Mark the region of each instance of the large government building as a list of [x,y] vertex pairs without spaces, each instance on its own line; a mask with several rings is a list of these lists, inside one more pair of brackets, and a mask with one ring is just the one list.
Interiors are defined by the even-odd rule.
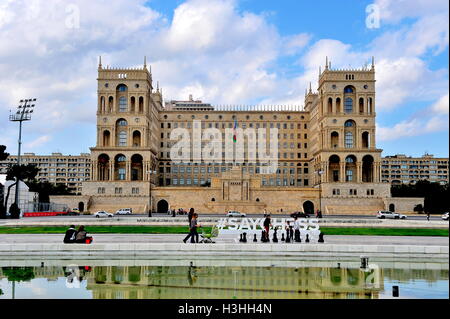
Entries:
[[[268,107],[216,106],[190,98],[185,101],[171,101],[164,104],[160,87],[154,88],[152,76],[145,62],[142,68],[120,68],[102,67],[101,60],[98,67],[97,142],[90,150],[90,177],[82,182],[81,196],[53,196],[52,201],[66,203],[71,207],[79,206],[88,211],[106,210],[113,212],[120,208],[131,207],[133,211],[142,213],[151,210],[161,212],[173,209],[194,207],[200,213],[222,213],[229,209],[250,213],[260,213],[266,210],[274,214],[298,211],[313,212],[320,208],[324,214],[369,214],[389,208],[404,212],[413,211],[414,206],[423,203],[423,199],[395,198],[390,197],[390,183],[382,183],[382,150],[376,147],[375,130],[376,107],[375,70],[374,64],[360,69],[333,70],[328,62],[319,74],[317,91],[310,88],[306,93],[303,106],[290,107],[274,106]],[[217,129],[215,138],[222,136],[223,145],[237,136],[246,147],[250,142],[249,136],[240,135],[240,130],[253,129],[262,130],[269,141],[278,138],[277,170],[268,173],[258,155],[256,161],[230,162],[206,162],[193,156],[190,162],[176,163],[171,160],[171,147],[178,141],[170,139],[171,131],[182,127],[194,136],[196,129]],[[255,157],[250,151],[245,151],[246,159]],[[231,129],[236,136],[228,136]],[[276,136],[271,129],[278,129]],[[202,140],[202,147],[209,141]]]

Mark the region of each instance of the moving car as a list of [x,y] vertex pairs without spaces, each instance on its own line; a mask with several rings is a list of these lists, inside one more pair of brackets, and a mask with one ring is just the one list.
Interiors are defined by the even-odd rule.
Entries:
[[406,219],[407,217],[408,216],[404,215],[394,212],[386,211],[378,211],[377,214],[377,218],[382,219]]
[[78,216],[81,214],[79,213],[81,212],[72,210],[73,211],[69,211],[67,214],[67,216]]
[[236,211],[228,211],[227,216],[228,217],[245,217],[246,215],[247,214]]
[[441,218],[444,220],[448,221],[449,219],[449,212],[447,212],[443,214]]
[[118,212],[117,210],[115,214],[118,215],[128,215],[132,214],[132,209],[130,208],[121,208],[123,209],[119,209]]
[[96,218],[105,217],[113,217],[113,214],[109,213],[105,211],[99,211],[94,214],[94,215]]

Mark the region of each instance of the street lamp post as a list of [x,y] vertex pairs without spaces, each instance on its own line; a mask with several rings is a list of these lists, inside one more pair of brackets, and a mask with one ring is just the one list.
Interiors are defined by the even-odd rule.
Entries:
[[322,207],[321,206],[322,190],[321,183],[322,185],[322,176],[324,173],[325,172],[321,170],[317,170],[319,171],[316,171],[319,176],[319,211],[321,212]]
[[153,209],[152,202],[152,175],[155,175],[157,172],[153,170],[148,171],[147,172],[149,175],[150,186],[149,189],[149,206],[148,217],[152,217],[152,207]]
[[[36,97],[31,99],[26,99],[20,100],[19,106],[17,107],[17,111],[9,116],[9,120],[13,122],[19,122],[19,133],[18,146],[17,165],[19,168],[21,157],[21,148],[22,140],[21,142],[22,132],[22,122],[31,120],[31,115],[33,112],[35,105]],[[19,208],[19,185],[20,181],[19,176],[16,177],[15,196],[15,203],[17,208]]]

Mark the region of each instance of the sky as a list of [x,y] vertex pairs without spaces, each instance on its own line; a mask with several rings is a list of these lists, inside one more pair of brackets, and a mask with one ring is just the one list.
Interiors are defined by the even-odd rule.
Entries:
[[376,83],[377,147],[383,149],[383,156],[398,154],[420,156],[426,153],[448,158],[449,109],[448,50],[449,45],[448,4],[447,0],[322,0],[310,1],[288,0],[113,0],[1,0],[0,8],[0,144],[7,145],[9,154],[17,154],[18,123],[8,121],[9,112],[16,108],[20,99],[37,98],[33,120],[24,123],[22,151],[43,154],[58,152],[72,155],[87,152],[96,144],[97,75],[98,57],[102,56],[103,65],[118,67],[135,67],[143,65],[144,55],[151,66],[154,82],[159,81],[165,100],[194,98],[214,104],[248,104],[303,105],[305,89],[312,83],[313,89],[317,88],[319,66],[324,67],[326,55],[334,68],[360,68],[375,57]]

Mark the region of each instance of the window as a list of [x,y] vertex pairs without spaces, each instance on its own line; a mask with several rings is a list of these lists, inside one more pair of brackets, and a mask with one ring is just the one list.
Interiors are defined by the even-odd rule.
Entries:
[[353,111],[353,102],[352,98],[346,98],[344,102],[344,112],[347,113],[352,113]]
[[348,148],[353,148],[353,144],[354,142],[353,137],[353,133],[351,132],[346,132],[345,135],[345,147]]
[[121,180],[125,180],[126,169],[124,168],[119,168],[118,171],[118,179]]
[[347,170],[346,173],[346,181],[352,181],[353,179],[353,171],[351,170]]
[[125,119],[121,119],[117,122],[118,126],[127,126],[127,121]]
[[119,134],[119,146],[126,146],[127,144],[127,132],[125,131],[120,131]]
[[127,110],[127,98],[123,96],[119,98],[119,112],[126,112]]

